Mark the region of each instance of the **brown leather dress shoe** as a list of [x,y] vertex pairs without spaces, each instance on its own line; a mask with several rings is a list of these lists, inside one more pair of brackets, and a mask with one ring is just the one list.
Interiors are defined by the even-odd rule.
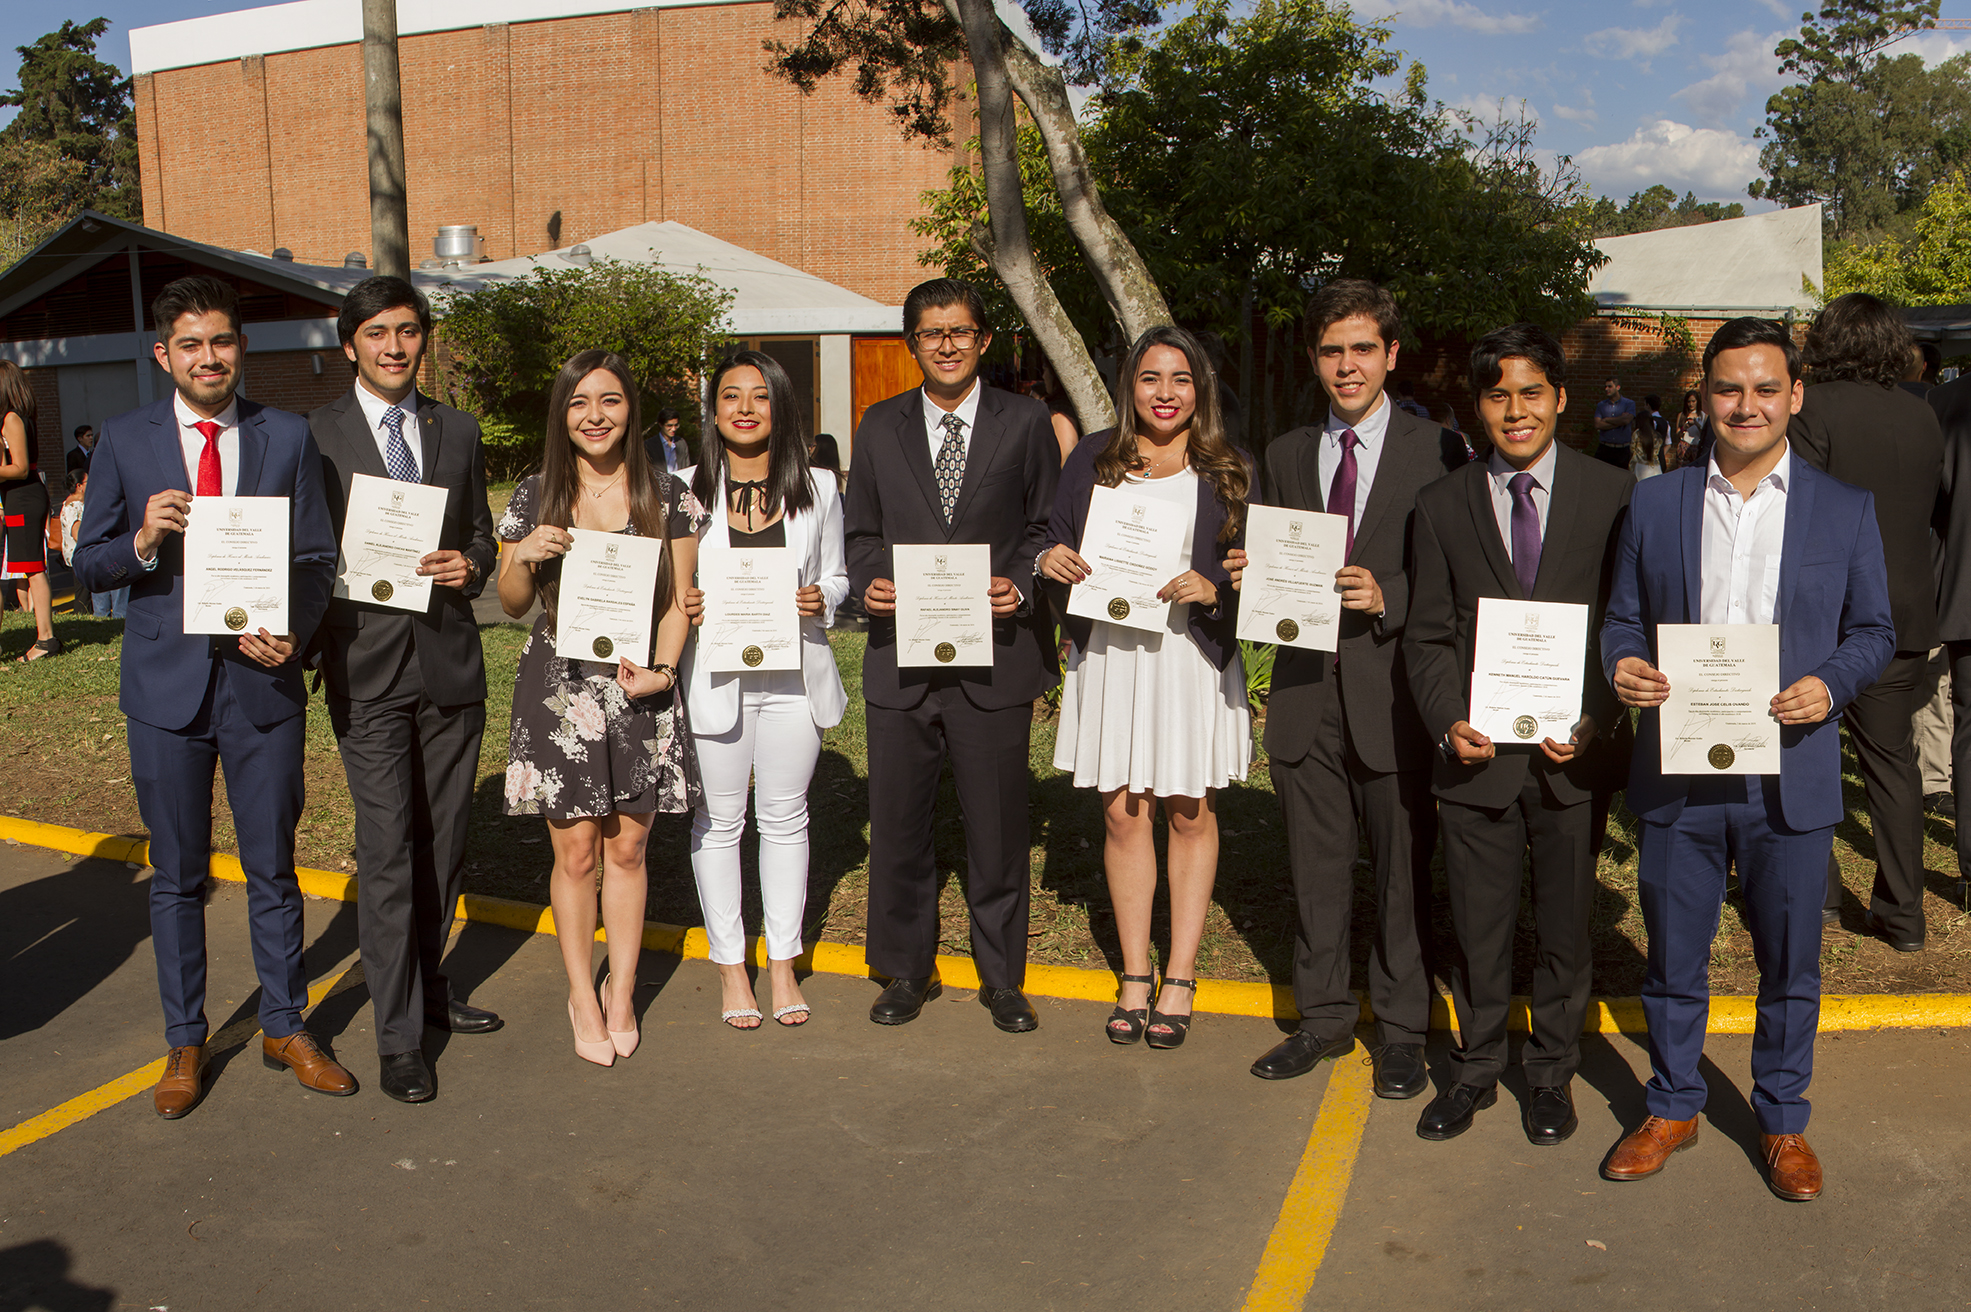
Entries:
[[263,1035],[263,1062],[271,1069],[292,1068],[303,1087],[334,1096],[347,1096],[357,1092],[357,1082],[350,1072],[330,1058],[306,1031],[299,1032],[279,1039]]
[[173,1047],[169,1052],[164,1073],[154,1091],[154,1101],[157,1114],[166,1119],[178,1119],[194,1108],[202,1098],[204,1090],[205,1049],[203,1044]]
[[1809,1201],[1817,1198],[1822,1189],[1823,1180],[1821,1167],[1815,1154],[1801,1134],[1761,1135],[1764,1154],[1769,1170],[1769,1186],[1778,1197],[1793,1201]]
[[1602,1169],[1603,1177],[1612,1181],[1636,1180],[1656,1174],[1664,1168],[1670,1155],[1692,1145],[1698,1137],[1698,1120],[1674,1121],[1651,1115],[1643,1124],[1620,1141]]

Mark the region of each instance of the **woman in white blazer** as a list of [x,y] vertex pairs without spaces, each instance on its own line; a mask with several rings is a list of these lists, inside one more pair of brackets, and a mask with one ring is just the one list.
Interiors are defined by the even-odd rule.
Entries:
[[[757,351],[740,351],[724,359],[711,375],[703,461],[678,473],[711,516],[699,533],[699,549],[786,547],[797,562],[801,655],[799,671],[711,672],[694,642],[685,652],[683,682],[702,783],[702,799],[694,818],[691,855],[712,961],[720,968],[722,1021],[738,1029],[758,1029],[763,1019],[747,973],[741,906],[741,842],[750,780],[754,796],[764,928],[776,1021],[788,1027],[805,1023],[811,1012],[795,981],[793,963],[801,954],[809,859],[807,792],[825,729],[840,721],[846,697],[826,636],[835,610],[848,594],[840,497],[833,478],[816,481],[809,472],[805,426],[791,381],[778,363]],[[703,597],[707,621],[717,622],[718,597]]]

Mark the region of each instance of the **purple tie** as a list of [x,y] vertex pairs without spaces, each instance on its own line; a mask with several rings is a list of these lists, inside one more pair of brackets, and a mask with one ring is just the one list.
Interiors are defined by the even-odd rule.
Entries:
[[1357,463],[1354,450],[1360,443],[1352,428],[1343,430],[1339,438],[1342,454],[1330,487],[1326,508],[1327,513],[1345,516],[1347,520],[1344,559],[1351,555],[1355,525],[1354,513],[1357,481]]
[[1541,533],[1538,514],[1531,494],[1537,482],[1531,473],[1521,472],[1514,475],[1508,485],[1512,501],[1511,526],[1511,543],[1514,572],[1526,597],[1531,598],[1538,572],[1541,548]]

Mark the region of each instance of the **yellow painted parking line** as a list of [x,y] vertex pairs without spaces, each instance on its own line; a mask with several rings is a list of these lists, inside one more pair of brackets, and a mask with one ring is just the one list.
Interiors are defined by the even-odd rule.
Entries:
[[1261,1258],[1243,1306],[1245,1312],[1281,1312],[1302,1307],[1314,1283],[1347,1194],[1373,1098],[1371,1065],[1366,1059],[1352,1055],[1336,1061],[1303,1154]]
[[[160,1059],[0,1132],[0,1157],[49,1137],[152,1087],[163,1073],[167,1058]],[[208,1049],[214,1054],[251,1041],[261,1031],[256,1019],[248,1017],[224,1029],[208,1041]],[[310,1009],[327,997],[362,981],[360,962],[310,988],[307,1005]]]

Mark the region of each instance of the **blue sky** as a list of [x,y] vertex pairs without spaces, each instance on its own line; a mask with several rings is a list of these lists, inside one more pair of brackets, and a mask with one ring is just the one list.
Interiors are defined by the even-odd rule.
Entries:
[[[1744,187],[1758,174],[1755,129],[1763,122],[1765,100],[1781,83],[1772,51],[1779,40],[1796,32],[1804,0],[1603,0],[1599,3],[1542,3],[1538,0],[1352,0],[1357,16],[1390,20],[1393,45],[1426,66],[1435,98],[1484,114],[1517,113],[1522,100],[1540,125],[1536,144],[1546,152],[1571,155],[1594,190],[1621,198],[1656,181],[1710,200],[1745,200]],[[127,28],[246,8],[237,0],[101,0],[69,11],[14,2],[0,5],[0,85],[13,85],[13,50],[72,17],[79,21],[103,14],[113,22],[101,54],[128,71]],[[1971,48],[1971,32],[1915,36],[1902,46],[1934,61]],[[1971,18],[1971,0],[1946,0],[1943,17]]]

